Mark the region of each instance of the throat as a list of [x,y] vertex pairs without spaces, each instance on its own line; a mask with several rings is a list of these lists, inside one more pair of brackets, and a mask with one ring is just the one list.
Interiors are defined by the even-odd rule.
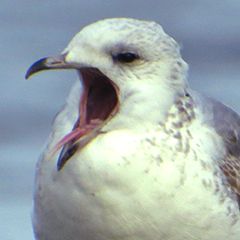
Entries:
[[96,75],[89,73],[89,69],[88,71],[81,70],[82,79],[83,87],[83,92],[81,100],[79,106],[79,121],[75,124],[75,128],[80,128],[86,125],[91,124],[91,121],[105,121],[109,117],[111,113],[118,105],[118,92],[117,94],[118,89],[116,85],[109,79],[98,71]]
[[88,92],[86,106],[86,123],[88,124],[93,120],[99,120],[103,121],[107,119],[117,104],[118,100],[117,95],[113,93],[114,89],[112,85],[106,81],[102,87],[102,83],[98,82],[93,85],[89,87]]

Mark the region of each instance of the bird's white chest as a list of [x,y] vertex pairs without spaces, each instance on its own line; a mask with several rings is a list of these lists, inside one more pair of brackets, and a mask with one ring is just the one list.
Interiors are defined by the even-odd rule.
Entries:
[[237,207],[233,202],[227,187],[222,184],[221,173],[214,163],[214,153],[209,151],[216,142],[209,138],[209,142],[201,143],[201,133],[198,139],[194,140],[189,131],[182,130],[181,135],[171,136],[161,131],[153,133],[144,134],[128,133],[124,131],[114,131],[100,135],[68,161],[65,167],[58,173],[56,169],[57,156],[49,161],[45,160],[39,170],[36,181],[35,206],[35,227],[40,240],[69,239],[73,240],[86,239],[130,239],[134,240],[141,239],[165,239],[169,240],[192,239],[222,239],[226,239],[229,233],[234,237],[228,239],[237,239],[236,226],[239,225]]

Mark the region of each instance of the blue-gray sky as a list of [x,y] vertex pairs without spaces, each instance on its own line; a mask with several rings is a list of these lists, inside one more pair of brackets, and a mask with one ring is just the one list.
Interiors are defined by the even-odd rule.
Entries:
[[150,0],[146,1],[132,0],[128,1],[120,0],[67,0],[50,1],[22,0],[2,0],[0,4],[0,44],[0,64],[1,68],[0,75],[1,81],[0,96],[1,100],[0,113],[1,168],[0,179],[0,233],[1,239],[10,240],[30,240],[34,238],[32,232],[30,215],[32,207],[32,196],[35,167],[36,162],[45,140],[51,131],[52,120],[63,104],[73,83],[78,77],[74,71],[47,71],[34,76],[28,81],[24,80],[24,76],[27,69],[33,62],[43,57],[58,55],[63,50],[74,35],[83,27],[100,19],[112,17],[130,17],[147,20],[154,20],[161,24],[167,33],[183,45],[182,56],[190,65],[189,83],[191,87],[226,103],[240,113],[240,96],[240,0],[216,0],[212,1],[206,0],[199,1],[181,0]]

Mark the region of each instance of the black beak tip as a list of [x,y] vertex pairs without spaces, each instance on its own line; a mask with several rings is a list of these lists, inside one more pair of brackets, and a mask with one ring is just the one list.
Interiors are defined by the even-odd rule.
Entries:
[[49,69],[50,68],[46,66],[46,59],[48,58],[43,58],[39,60],[32,65],[28,70],[25,76],[25,79],[27,79],[32,75],[40,71]]
[[60,154],[57,165],[57,170],[59,171],[63,168],[66,163],[76,152],[78,148],[78,146],[79,145],[75,144],[69,147],[68,144],[64,146]]

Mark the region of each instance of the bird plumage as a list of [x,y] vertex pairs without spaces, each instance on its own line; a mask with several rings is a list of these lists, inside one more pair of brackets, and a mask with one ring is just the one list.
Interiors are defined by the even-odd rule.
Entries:
[[[38,162],[35,187],[33,220],[36,237],[40,240],[82,240],[89,239],[104,240],[108,239],[125,240],[149,239],[184,240],[200,239],[205,240],[238,240],[240,235],[239,208],[239,189],[238,185],[239,173],[239,117],[234,111],[220,103],[191,90],[187,83],[187,64],[182,60],[178,44],[164,32],[158,23],[128,19],[106,19],[93,24],[85,28],[73,38],[61,57],[44,59],[30,69],[28,76],[38,71],[55,68],[76,68],[82,77],[82,86],[78,83],[74,86],[64,108],[55,119],[53,131]],[[116,92],[98,86],[113,99],[117,99],[117,103],[109,106],[108,110],[94,114],[88,111],[90,99],[96,108],[101,95],[95,92],[97,82],[101,77],[110,81]],[[60,150],[52,151],[56,144],[74,129],[81,131],[95,119],[100,123],[84,136],[67,139],[62,146],[67,151],[73,146],[77,147],[71,156],[57,169],[57,164],[63,160]],[[123,62],[124,58],[118,58],[120,54],[132,53],[137,57],[131,62]],[[108,99],[104,98],[105,104],[99,108],[104,109]]]

